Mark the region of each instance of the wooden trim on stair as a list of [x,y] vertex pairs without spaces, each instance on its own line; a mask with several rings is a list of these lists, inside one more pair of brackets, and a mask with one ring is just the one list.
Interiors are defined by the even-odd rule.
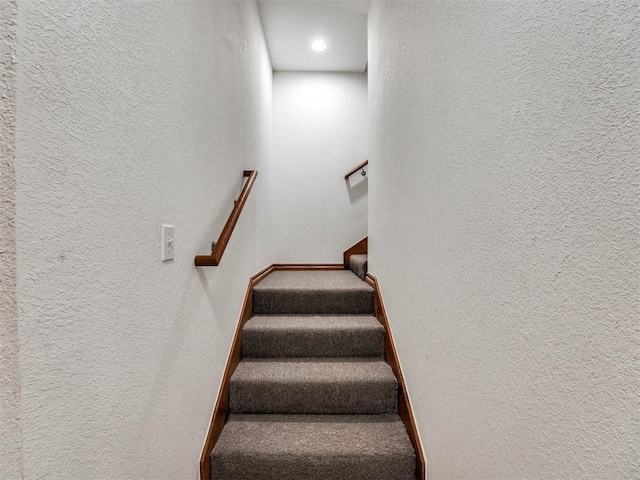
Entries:
[[231,378],[241,358],[242,348],[242,330],[245,324],[252,315],[252,298],[253,288],[272,271],[279,270],[343,270],[343,264],[272,264],[257,273],[250,278],[245,295],[241,312],[235,331],[214,410],[200,459],[200,480],[211,480],[211,453],[220,435],[229,415],[229,390]]
[[375,289],[374,300],[374,315],[385,328],[385,360],[390,366],[398,382],[398,413],[404,424],[416,454],[416,471],[418,480],[425,480],[426,476],[426,463],[417,427],[409,399],[406,386],[395,346],[380,288],[376,277],[368,273],[366,277],[366,282]]
[[368,254],[368,237],[364,238],[352,246],[343,253],[343,261],[344,269],[350,269],[349,261],[352,255],[361,254]]
[[200,460],[200,480],[211,480],[211,453],[220,435],[229,415],[229,392],[230,380],[241,358],[242,336],[242,327],[252,315],[252,297],[253,287],[274,270],[274,266],[270,265],[251,277],[248,283],[240,315],[232,342],[212,418],[205,441]]

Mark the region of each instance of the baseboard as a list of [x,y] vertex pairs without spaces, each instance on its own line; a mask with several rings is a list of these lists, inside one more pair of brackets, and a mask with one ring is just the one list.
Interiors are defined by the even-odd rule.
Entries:
[[417,427],[409,399],[406,386],[399,361],[387,315],[382,295],[376,277],[368,273],[366,277],[367,283],[374,288],[375,292],[374,301],[374,315],[385,329],[385,360],[391,366],[392,370],[398,381],[398,413],[404,424],[416,454],[416,470],[418,480],[425,480],[426,476],[426,463],[424,454]]

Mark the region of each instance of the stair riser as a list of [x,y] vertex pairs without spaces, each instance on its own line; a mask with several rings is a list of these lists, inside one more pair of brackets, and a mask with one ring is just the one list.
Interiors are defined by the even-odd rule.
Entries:
[[232,381],[230,387],[230,408],[232,413],[313,414],[374,414],[397,413],[397,384],[373,382],[367,383],[341,384],[316,382],[308,383],[293,383],[289,384],[262,382],[236,382]]
[[244,357],[257,358],[290,358],[313,357],[382,357],[384,352],[384,330],[356,331],[299,331],[295,332],[274,330],[266,331],[259,331],[253,330],[243,332],[242,351]]
[[339,292],[317,291],[253,291],[253,315],[267,314],[372,314],[374,310],[374,299],[373,292],[365,291],[343,291]]
[[218,480],[351,480],[355,479],[378,480],[415,480],[415,473],[407,473],[415,471],[415,458],[410,456],[390,459],[384,456],[364,456],[357,458],[351,457],[347,458],[335,457],[330,459],[322,458],[310,458],[280,457],[275,459],[267,458],[243,457],[237,458],[213,458],[212,467],[212,478]]

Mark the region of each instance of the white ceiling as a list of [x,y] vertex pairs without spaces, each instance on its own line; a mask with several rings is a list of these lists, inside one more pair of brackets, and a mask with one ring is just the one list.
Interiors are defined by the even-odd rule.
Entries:
[[[364,72],[367,64],[367,16],[370,0],[349,0],[345,1],[323,0],[259,0],[259,7],[272,64],[274,71],[325,71]],[[323,38],[329,46],[322,52],[314,52],[309,45],[317,38]]]

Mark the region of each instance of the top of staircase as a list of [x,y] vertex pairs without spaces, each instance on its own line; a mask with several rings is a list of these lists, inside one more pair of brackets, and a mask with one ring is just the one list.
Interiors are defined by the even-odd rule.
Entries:
[[294,290],[298,291],[302,290],[325,291],[356,291],[373,292],[373,288],[359,278],[349,270],[294,270],[292,271],[276,271],[272,272],[254,287],[254,291],[272,291],[276,290],[289,291]]
[[374,310],[374,289],[348,270],[304,270],[282,271],[278,270],[271,273],[267,276],[257,285],[253,287],[253,314],[372,314]]

